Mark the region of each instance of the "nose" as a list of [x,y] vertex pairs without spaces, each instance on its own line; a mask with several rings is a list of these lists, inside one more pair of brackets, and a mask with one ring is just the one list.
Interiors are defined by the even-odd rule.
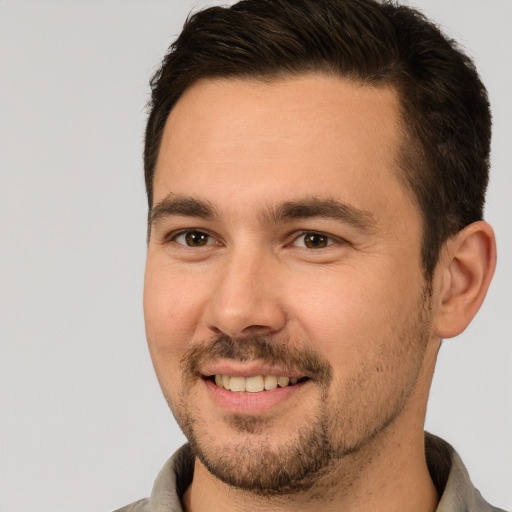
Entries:
[[205,322],[208,329],[217,335],[221,334],[234,338],[238,338],[251,335],[268,335],[276,333],[282,329],[286,321],[286,316],[277,284],[279,277],[279,262],[273,262],[271,256],[265,258],[260,254],[254,254],[247,250],[234,252],[225,258],[215,281],[215,288],[205,312]]

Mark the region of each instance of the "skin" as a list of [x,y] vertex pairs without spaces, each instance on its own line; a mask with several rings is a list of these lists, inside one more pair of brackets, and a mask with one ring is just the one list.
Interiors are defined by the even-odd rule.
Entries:
[[[154,201],[145,280],[144,306],[148,343],[159,383],[176,419],[201,455],[196,461],[194,479],[183,499],[187,510],[335,510],[435,510],[438,498],[425,465],[423,430],[427,399],[441,337],[453,336],[465,328],[483,300],[494,265],[494,239],[489,225],[477,222],[446,243],[430,289],[426,284],[420,258],[423,222],[413,196],[403,188],[396,174],[400,137],[399,102],[393,88],[363,87],[339,78],[313,75],[264,83],[246,80],[200,81],[187,90],[170,114],[165,128],[154,180]],[[278,395],[222,393],[203,377],[214,373],[249,375],[265,374],[308,376],[309,380]],[[277,490],[247,490],[285,462],[293,468],[299,454],[307,451],[322,431],[330,455],[323,468]],[[264,337],[280,348],[278,360],[253,350],[256,336]],[[308,373],[299,361],[302,354],[311,354],[328,369],[327,374]],[[222,336],[233,339],[235,360],[212,350]],[[291,203],[308,213],[289,215]],[[326,211],[325,204],[336,204],[336,213]]]

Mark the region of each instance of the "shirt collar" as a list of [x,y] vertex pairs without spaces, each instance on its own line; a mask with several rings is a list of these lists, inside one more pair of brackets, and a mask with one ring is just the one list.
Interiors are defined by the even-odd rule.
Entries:
[[[504,512],[488,504],[473,485],[466,469],[460,458],[452,446],[443,440],[431,434],[425,433],[425,447],[427,464],[433,481],[438,491],[440,499],[436,512]],[[188,444],[183,446],[169,459],[160,472],[155,482],[150,499],[150,512],[167,512],[171,510],[177,512],[182,512],[181,497],[192,481],[194,465],[194,457]]]

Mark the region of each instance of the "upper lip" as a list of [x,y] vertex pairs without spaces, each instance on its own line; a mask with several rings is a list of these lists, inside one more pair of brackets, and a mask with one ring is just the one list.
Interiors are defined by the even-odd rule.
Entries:
[[201,373],[205,378],[213,375],[224,375],[246,377],[273,375],[274,376],[286,376],[292,378],[301,378],[307,376],[302,373],[300,373],[295,370],[287,369],[260,363],[262,362],[255,361],[243,362],[243,363],[231,361],[220,361],[207,366],[205,366],[201,371]]

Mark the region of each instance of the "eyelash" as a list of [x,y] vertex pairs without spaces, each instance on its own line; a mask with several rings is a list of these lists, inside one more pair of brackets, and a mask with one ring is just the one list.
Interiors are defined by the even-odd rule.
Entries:
[[[285,245],[308,250],[315,250],[324,249],[333,245],[347,242],[339,237],[335,237],[319,231],[303,231],[294,235],[290,242]],[[171,234],[165,238],[165,243],[173,242],[181,246],[191,248],[200,248],[215,245],[215,237],[206,231],[198,229],[192,229],[188,228]],[[201,235],[208,238],[204,245],[193,246],[186,243],[177,242],[178,237],[188,234],[194,234]],[[326,245],[319,247],[308,247],[305,239],[307,236],[320,238],[319,242],[325,241]],[[296,245],[302,238],[304,245]]]
[[203,247],[213,245],[209,240],[216,240],[211,234],[206,231],[198,229],[189,229],[191,228],[172,233],[165,238],[165,243],[172,242],[184,247],[195,248],[187,244],[178,242],[177,239],[181,236],[189,234],[195,234],[204,235],[208,237],[208,241],[203,246],[199,245],[198,247]]
[[[341,239],[318,231],[303,231],[293,238],[292,242],[289,245],[302,248],[303,249],[316,250],[323,249],[341,242]],[[306,236],[323,239],[327,242],[325,246],[321,247],[307,247]],[[304,245],[295,245],[299,240],[303,240]]]

